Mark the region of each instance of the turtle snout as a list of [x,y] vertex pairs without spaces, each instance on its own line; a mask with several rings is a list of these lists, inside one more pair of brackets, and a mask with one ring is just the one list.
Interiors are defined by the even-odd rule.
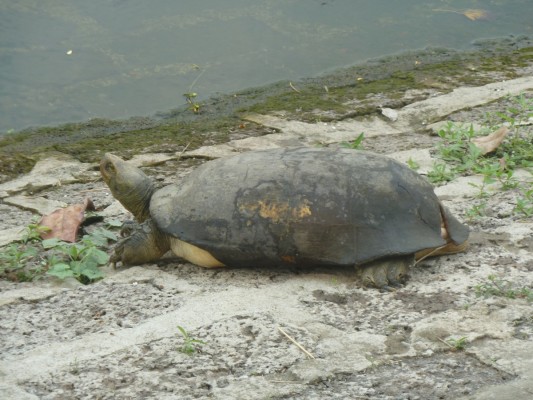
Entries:
[[100,171],[103,178],[106,183],[111,179],[111,177],[115,176],[117,170],[114,159],[112,158],[117,157],[110,154],[106,154],[102,159],[100,162]]

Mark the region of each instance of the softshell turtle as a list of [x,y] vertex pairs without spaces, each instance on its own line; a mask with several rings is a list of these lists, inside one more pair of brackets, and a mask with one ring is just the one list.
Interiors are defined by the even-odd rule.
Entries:
[[106,154],[100,164],[101,174],[112,193],[142,224],[133,234],[117,245],[111,261],[127,265],[147,263],[158,259],[170,249],[178,256],[203,267],[292,265],[297,266],[358,266],[364,282],[379,287],[399,284],[405,279],[408,268],[421,256],[461,252],[466,246],[469,230],[442,206],[429,183],[414,171],[388,157],[367,152],[344,149],[309,148],[284,148],[250,152],[208,162],[199,167],[178,183],[158,189],[142,171],[114,155]]

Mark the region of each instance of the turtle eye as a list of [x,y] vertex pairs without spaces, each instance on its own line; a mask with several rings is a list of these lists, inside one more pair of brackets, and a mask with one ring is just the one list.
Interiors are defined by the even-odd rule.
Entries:
[[104,165],[104,170],[109,174],[114,174],[116,170],[114,164],[111,162],[106,162]]

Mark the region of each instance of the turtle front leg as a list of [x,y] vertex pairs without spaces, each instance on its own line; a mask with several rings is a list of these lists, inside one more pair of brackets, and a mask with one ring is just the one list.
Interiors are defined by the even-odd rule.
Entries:
[[384,290],[394,290],[393,288],[402,286],[407,279],[410,267],[415,264],[415,259],[414,255],[409,255],[407,256],[396,256],[377,260],[360,266],[360,277],[363,285]]
[[119,261],[124,265],[138,265],[155,261],[162,257],[170,248],[169,239],[156,228],[150,219],[137,227],[130,236],[123,239],[118,242],[114,249],[114,253],[110,258],[110,262],[114,267]]

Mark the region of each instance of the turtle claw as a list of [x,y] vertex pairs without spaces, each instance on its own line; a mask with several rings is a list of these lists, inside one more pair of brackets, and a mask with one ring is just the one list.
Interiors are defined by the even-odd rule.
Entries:
[[139,224],[136,222],[132,220],[126,220],[122,225],[119,233],[121,238],[126,238],[130,236],[137,230],[138,230]]
[[396,290],[403,288],[405,285],[403,283],[395,282],[389,282],[389,285]]
[[374,287],[379,289],[383,292],[393,292],[404,286],[410,266],[414,264],[414,255],[398,257],[377,260],[369,263],[362,266],[360,274],[363,285],[369,287]]
[[386,292],[388,293],[397,291],[397,289],[398,288],[387,285],[385,285],[378,289],[382,292]]
[[123,255],[124,251],[124,246],[125,244],[128,240],[128,238],[125,238],[119,241],[118,241],[114,248],[113,253],[110,257],[110,264],[115,270],[116,268],[117,263],[122,262]]

